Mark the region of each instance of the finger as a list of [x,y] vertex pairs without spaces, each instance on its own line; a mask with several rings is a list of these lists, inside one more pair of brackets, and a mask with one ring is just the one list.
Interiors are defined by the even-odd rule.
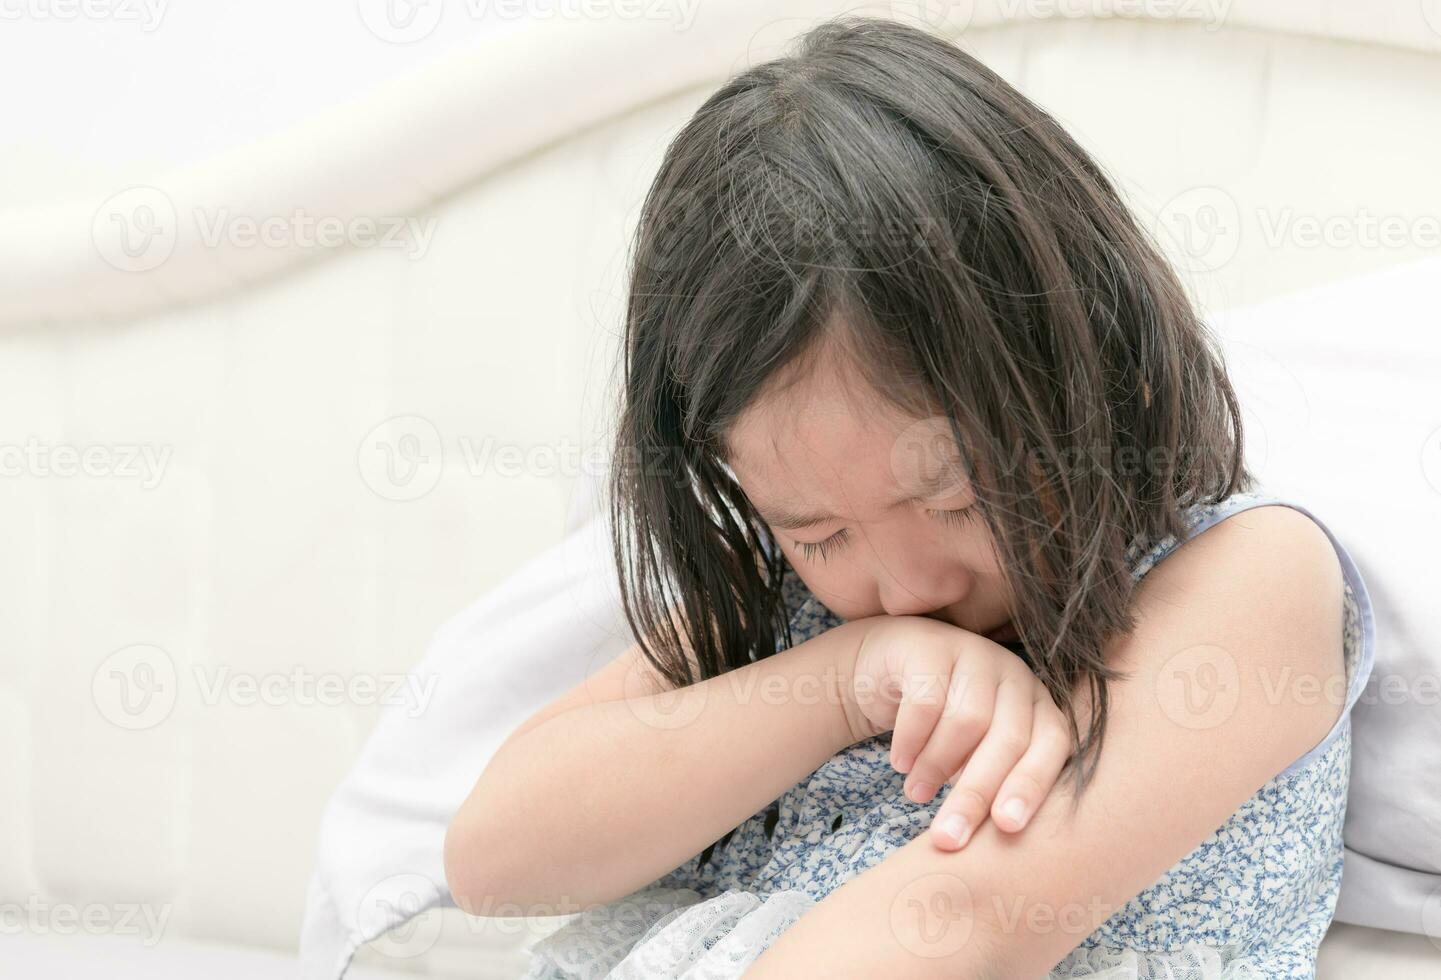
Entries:
[[[948,689],[945,710],[917,759],[908,780],[908,795],[919,804],[929,802],[944,784],[950,780],[985,737],[995,721],[1000,674],[979,660],[974,668],[959,663]],[[1029,719],[1023,722],[1029,729]]]
[[1004,781],[1027,751],[1032,735],[1035,701],[1032,690],[1033,679],[1012,675],[1002,680],[996,691],[995,711],[990,727],[953,782],[952,786],[931,824],[933,842],[945,851],[962,848],[986,817]]
[[1064,716],[1043,687],[1035,702],[1033,728],[1029,747],[1007,776],[996,797],[991,816],[999,828],[1010,833],[1023,829],[1054,786],[1072,751],[1071,737]]
[[951,677],[952,657],[942,650],[931,653],[918,652],[908,660],[900,680],[900,700],[892,733],[890,756],[893,767],[900,772],[908,772],[929,738],[945,707],[945,691]]

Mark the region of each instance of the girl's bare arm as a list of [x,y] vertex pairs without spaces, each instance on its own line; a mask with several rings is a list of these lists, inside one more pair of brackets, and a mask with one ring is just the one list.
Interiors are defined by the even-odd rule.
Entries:
[[[1283,506],[1264,506],[1230,517],[1191,541],[1146,577],[1137,595],[1138,627],[1117,641],[1106,659],[1132,675],[1114,686],[1102,761],[1075,814],[1065,794],[1049,795],[1026,831],[1012,837],[985,823],[965,850],[947,854],[918,838],[830,894],[760,956],[746,976],[748,980],[809,975],[842,978],[883,976],[905,980],[969,976],[1023,980],[1042,977],[1086,936],[1203,841],[1268,780],[1320,741],[1337,721],[1341,705],[1303,692],[1301,677],[1325,686],[1345,673],[1342,661],[1342,574],[1332,544],[1312,520]],[[1210,662],[1233,663],[1222,712],[1201,714],[1177,692],[1171,674]]]
[[667,690],[635,646],[522,725],[500,747],[451,822],[445,840],[445,876],[458,905],[472,914],[559,915],[627,895],[675,868],[767,805],[859,737],[846,678],[869,622],[859,619],[757,662],[680,690]]

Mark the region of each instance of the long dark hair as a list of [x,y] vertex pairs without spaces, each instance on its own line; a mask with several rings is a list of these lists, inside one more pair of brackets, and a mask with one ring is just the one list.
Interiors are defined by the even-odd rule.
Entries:
[[[1134,628],[1129,554],[1144,543],[1184,532],[1181,509],[1255,486],[1244,462],[1240,412],[1219,351],[1172,270],[1095,161],[1044,111],[947,39],[893,21],[847,16],[824,21],[797,39],[789,54],[739,73],[713,94],[674,137],[644,202],[632,248],[624,343],[624,379],[609,498],[626,616],[649,662],[674,687],[686,686],[772,654],[789,640],[779,588],[785,563],[725,462],[727,430],[782,368],[801,363],[822,339],[839,341],[878,391],[910,416],[946,418],[1014,595],[1013,618],[1032,668],[1070,720],[1077,796],[1093,775],[1107,715],[1107,682],[1123,675],[1103,662],[1106,639]],[[1084,690],[1093,710],[1083,733],[1075,706]]]

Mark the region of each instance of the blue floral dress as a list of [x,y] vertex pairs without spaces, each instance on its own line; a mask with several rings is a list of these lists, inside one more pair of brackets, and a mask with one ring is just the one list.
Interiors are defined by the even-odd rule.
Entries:
[[[1188,539],[1238,511],[1266,504],[1286,504],[1317,520],[1335,545],[1344,573],[1344,648],[1348,683],[1345,709],[1325,739],[1269,781],[1204,842],[1102,924],[1053,969],[1050,978],[1106,977],[1110,980],[1200,980],[1204,978],[1312,978],[1317,950],[1333,916],[1343,865],[1342,833],[1350,768],[1350,710],[1370,677],[1376,632],[1368,591],[1353,560],[1329,529],[1300,504],[1254,491],[1232,495],[1218,504],[1193,506],[1186,514]],[[622,978],[735,978],[790,925],[837,887],[924,832],[946,794],[945,786],[929,804],[916,804],[903,795],[904,777],[889,766],[889,733],[847,747],[742,825],[703,863],[700,854],[631,896],[580,914],[534,945],[526,980],[618,980]],[[795,644],[841,623],[788,569],[783,588]],[[1133,545],[1126,558],[1137,580],[1177,548],[1176,537]]]

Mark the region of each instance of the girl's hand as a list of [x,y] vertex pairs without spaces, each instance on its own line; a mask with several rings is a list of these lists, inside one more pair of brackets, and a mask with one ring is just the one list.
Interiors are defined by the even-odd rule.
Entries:
[[968,631],[926,617],[876,617],[859,643],[850,684],[854,697],[857,741],[892,730],[891,764],[907,776],[906,794],[917,803],[929,802],[943,783],[954,784],[930,826],[933,843],[945,850],[961,849],[988,813],[1003,831],[1020,831],[1051,789],[1072,751],[1066,720],[1048,692],[1021,659],[1000,644]]

